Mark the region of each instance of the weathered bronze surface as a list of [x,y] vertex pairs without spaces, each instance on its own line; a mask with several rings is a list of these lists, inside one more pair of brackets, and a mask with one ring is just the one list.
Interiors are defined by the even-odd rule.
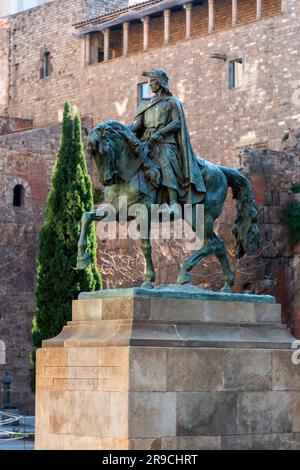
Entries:
[[[149,232],[147,237],[141,239],[141,246],[146,262],[146,277],[143,288],[154,288],[155,272],[152,260],[150,235],[151,219],[151,205],[159,203],[169,203],[171,216],[176,217],[176,207],[182,207],[186,204],[192,204],[192,215],[189,223],[195,233],[198,204],[204,204],[204,243],[202,248],[195,252],[182,264],[177,281],[179,285],[190,282],[191,278],[189,273],[198,262],[213,253],[221,263],[225,278],[224,292],[231,292],[234,281],[234,277],[229,264],[224,243],[214,231],[214,223],[221,213],[227,195],[228,187],[232,187],[233,195],[237,202],[237,214],[233,230],[236,240],[236,248],[237,258],[253,252],[259,247],[259,229],[257,223],[257,209],[250,182],[237,170],[216,165],[195,156],[190,141],[183,109],[180,101],[171,94],[168,83],[168,76],[162,68],[143,73],[148,76],[151,89],[154,94],[152,98],[143,100],[138,107],[133,123],[128,127],[116,121],[106,121],[99,124],[89,134],[90,150],[98,168],[100,180],[105,187],[105,202],[113,205],[118,214],[118,197],[127,196],[128,207],[134,204],[143,204],[147,209],[146,214],[139,214],[139,222],[143,223],[143,217],[147,217]],[[81,235],[78,246],[78,256],[77,269],[84,269],[90,264],[90,258],[86,252],[88,227],[91,222],[104,219],[94,211],[83,214]]]

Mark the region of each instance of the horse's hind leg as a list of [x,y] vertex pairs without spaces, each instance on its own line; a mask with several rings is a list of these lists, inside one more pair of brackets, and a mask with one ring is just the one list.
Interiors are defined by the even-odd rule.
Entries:
[[217,247],[214,253],[219,260],[221,264],[224,274],[225,285],[222,289],[223,292],[228,292],[228,293],[232,292],[232,287],[234,283],[234,276],[229,263],[225,246],[224,242],[214,233],[213,235],[215,243],[216,243]]
[[156,276],[152,257],[152,248],[150,239],[142,239],[141,242],[141,248],[143,252],[145,258],[146,264],[146,278],[143,284],[142,283],[142,287],[149,289],[153,289],[154,287],[153,282],[154,284]]
[[[199,250],[192,255],[183,263],[178,276],[177,281],[178,284],[185,284],[191,282],[191,277],[189,273],[196,265],[200,261],[206,257],[214,253],[216,249],[216,245],[213,236],[213,228],[214,220],[207,214],[205,214],[204,244],[204,246]],[[194,232],[196,231],[196,222],[193,215],[193,222],[191,226]]]
[[182,285],[190,282],[191,281],[191,277],[189,273],[196,265],[197,263],[214,252],[214,247],[210,244],[207,245],[195,253],[186,260],[183,264],[177,279],[177,283]]

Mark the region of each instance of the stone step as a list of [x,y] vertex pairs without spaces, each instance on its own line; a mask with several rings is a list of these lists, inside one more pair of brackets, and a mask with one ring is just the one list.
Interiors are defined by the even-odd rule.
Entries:
[[129,320],[101,320],[103,321],[69,322],[57,338],[43,342],[43,347],[79,347],[118,346],[177,347],[222,347],[291,349],[294,339],[289,330],[280,325],[236,325],[189,323],[138,322]]
[[164,298],[126,298],[96,299],[89,299],[73,301],[73,321],[104,320],[123,320],[173,322],[182,323],[191,322],[244,324],[277,323],[281,323],[281,306],[273,303],[239,302],[221,302],[216,300],[186,299]]

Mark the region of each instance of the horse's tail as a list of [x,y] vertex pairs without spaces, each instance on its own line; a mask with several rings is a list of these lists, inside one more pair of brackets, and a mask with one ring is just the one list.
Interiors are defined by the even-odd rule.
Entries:
[[260,245],[260,237],[258,223],[258,211],[251,184],[247,178],[242,175],[239,171],[221,166],[219,167],[227,178],[228,184],[232,189],[233,193],[233,197],[236,201],[237,214],[233,228],[233,233],[236,240],[236,256],[240,258],[249,253],[256,251]]

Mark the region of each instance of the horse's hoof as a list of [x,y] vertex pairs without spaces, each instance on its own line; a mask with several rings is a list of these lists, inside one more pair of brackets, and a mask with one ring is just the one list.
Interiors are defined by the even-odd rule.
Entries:
[[232,289],[229,285],[225,285],[221,290],[221,292],[228,293],[232,293]]
[[149,281],[145,281],[142,285],[141,287],[145,289],[154,289],[154,287],[153,283]]
[[177,279],[177,284],[183,285],[189,283],[191,281],[191,277],[189,273],[183,273],[185,274],[180,273]]
[[77,264],[76,266],[78,270],[84,270],[90,265],[92,261],[90,255],[86,253],[85,255],[79,256],[77,258]]

